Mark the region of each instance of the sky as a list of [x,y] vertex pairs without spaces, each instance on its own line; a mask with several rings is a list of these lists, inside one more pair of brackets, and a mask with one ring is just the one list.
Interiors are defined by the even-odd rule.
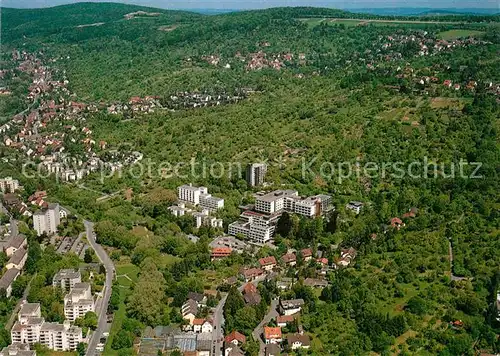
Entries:
[[[367,8],[428,8],[449,9],[458,8],[462,9],[469,8],[491,8],[500,10],[500,0],[242,0],[129,0],[118,1],[116,0],[112,2],[117,2],[149,6],[168,9],[254,9],[285,6],[305,6],[326,7],[344,9]],[[84,2],[84,0],[0,0],[1,7],[31,8],[55,6],[65,4],[79,2]],[[106,2],[103,0],[85,0],[95,2]]]

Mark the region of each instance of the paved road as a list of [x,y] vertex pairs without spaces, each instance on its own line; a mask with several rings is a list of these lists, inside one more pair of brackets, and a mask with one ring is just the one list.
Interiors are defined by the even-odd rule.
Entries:
[[84,224],[86,231],[88,241],[90,245],[94,250],[100,261],[104,265],[106,272],[106,281],[102,299],[100,302],[95,304],[99,306],[96,311],[98,316],[98,324],[97,328],[90,337],[87,349],[86,356],[92,356],[96,354],[96,348],[101,339],[106,328],[107,320],[107,313],[108,305],[111,294],[111,290],[115,272],[114,265],[109,257],[102,247],[95,241],[94,225],[92,222],[84,220]]
[[[214,328],[212,337],[213,347],[212,354],[215,356],[219,356],[223,354],[222,348],[223,346],[224,333],[223,327],[224,323],[223,308],[227,298],[226,294],[219,302],[214,311],[213,316],[213,324]],[[265,279],[265,276],[260,276],[251,282],[256,285]],[[237,289],[242,293],[244,286],[246,282]]]
[[10,218],[11,233],[10,236],[17,236],[19,231],[18,228],[18,224],[17,220],[13,219],[13,217],[9,212],[3,205],[0,201],[0,212],[6,215]]
[[265,344],[261,336],[263,334],[263,330],[264,326],[268,324],[272,319],[277,317],[279,315],[277,311],[278,301],[278,299],[274,299],[271,301],[271,305],[269,309],[267,314],[266,314],[261,322],[254,330],[252,333],[252,335],[254,339],[259,341],[260,348],[259,355],[264,355],[265,353]]

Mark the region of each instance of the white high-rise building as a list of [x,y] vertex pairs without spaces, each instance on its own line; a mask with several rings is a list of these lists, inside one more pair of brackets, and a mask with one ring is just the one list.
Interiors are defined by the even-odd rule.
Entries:
[[38,236],[42,235],[44,232],[49,235],[53,234],[57,232],[57,228],[60,223],[60,209],[59,204],[50,204],[48,208],[43,210],[37,211],[33,216],[33,220],[34,228],[37,232]]
[[82,328],[71,326],[68,320],[62,324],[54,323],[47,323],[41,316],[40,303],[24,303],[18,315],[18,319],[11,330],[11,339],[13,344],[19,344],[17,343],[32,345],[36,343],[40,343],[53,350],[60,351],[72,351],[76,350],[78,343],[82,342]]
[[19,182],[11,177],[5,177],[7,178],[0,179],[0,190],[4,193],[8,192],[9,193],[14,193],[18,188],[19,190]]
[[187,185],[183,185],[179,187],[178,188],[178,197],[180,201],[183,201],[191,203],[194,205],[199,205],[200,201],[200,195],[203,194],[208,194],[208,189],[205,187],[196,187],[191,184]]
[[215,197],[208,193],[208,189],[205,187],[196,187],[191,184],[178,187],[178,197],[179,201],[184,202],[190,203],[194,205],[199,205],[204,208],[211,210],[215,210],[220,209],[224,207],[224,199]]
[[94,302],[91,291],[91,287],[89,283],[78,283],[73,286],[70,292],[64,298],[64,311],[66,319],[73,322],[78,318],[83,318],[87,312],[91,311],[95,311],[95,307]]
[[280,213],[284,210],[289,210],[288,204],[295,199],[300,199],[297,191],[293,190],[278,190],[262,195],[256,197],[255,208],[256,211],[268,214]]
[[263,163],[252,163],[254,164],[249,164],[247,167],[246,178],[248,184],[252,187],[261,185],[264,183],[265,175],[267,171],[267,165]]
[[24,303],[22,306],[18,314],[18,319],[11,330],[11,337],[12,343],[20,343],[32,345],[40,341],[39,340],[40,330],[44,320],[41,316],[40,303]]

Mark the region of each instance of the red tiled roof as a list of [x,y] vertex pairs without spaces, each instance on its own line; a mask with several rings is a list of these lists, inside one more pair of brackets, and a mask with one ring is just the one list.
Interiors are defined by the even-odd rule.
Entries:
[[236,340],[240,343],[245,343],[246,341],[246,337],[242,334],[237,331],[233,331],[225,337],[225,341],[226,343],[230,343]]
[[257,290],[256,286],[252,283],[248,283],[244,286],[243,291],[245,294],[250,293],[256,293],[257,291]]
[[265,339],[280,339],[282,338],[282,334],[281,327],[264,327],[264,335]]
[[309,247],[309,249],[305,249],[301,250],[301,252],[303,256],[304,257],[308,257],[312,256],[312,251]]
[[282,260],[286,263],[288,263],[296,261],[296,255],[294,253],[290,253],[282,256]]
[[284,316],[279,315],[278,317],[277,315],[277,323],[289,323],[294,321],[295,317],[294,315],[282,315]]
[[259,259],[259,262],[261,266],[265,266],[269,265],[276,264],[276,260],[274,256],[269,256]]

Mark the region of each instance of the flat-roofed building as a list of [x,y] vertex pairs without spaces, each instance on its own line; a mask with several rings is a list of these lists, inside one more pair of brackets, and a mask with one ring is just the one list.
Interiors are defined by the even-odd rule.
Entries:
[[81,273],[79,270],[69,269],[62,269],[54,275],[52,283],[53,287],[58,287],[68,291],[72,289],[77,283],[81,283]]
[[68,294],[64,298],[64,313],[67,320],[74,322],[78,318],[83,318],[87,312],[95,312],[95,307],[94,302],[91,291],[91,287],[89,283],[76,283]]

